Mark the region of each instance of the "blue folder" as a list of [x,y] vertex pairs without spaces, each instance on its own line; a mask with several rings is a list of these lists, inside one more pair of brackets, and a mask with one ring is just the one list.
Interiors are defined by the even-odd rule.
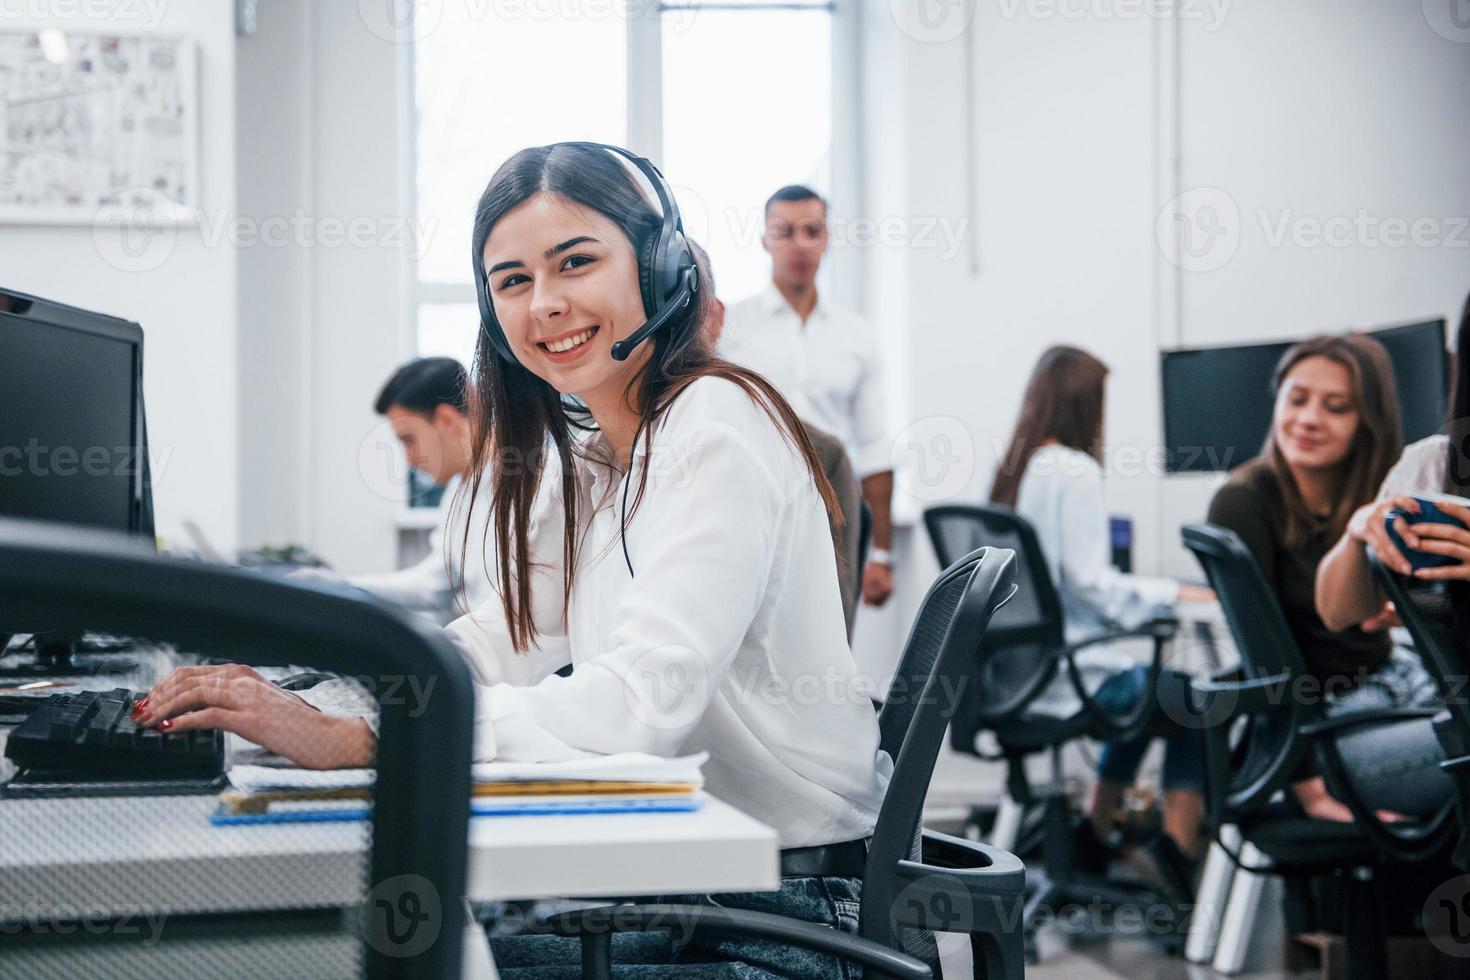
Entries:
[[[520,802],[471,802],[471,817],[499,817],[689,812],[700,810],[702,801],[692,798],[651,798],[646,800],[617,799],[602,801],[593,800]],[[371,808],[365,806],[315,810],[289,810],[260,814],[230,813],[221,808],[211,815],[210,821],[213,826],[229,826],[356,821],[367,819],[371,814]]]

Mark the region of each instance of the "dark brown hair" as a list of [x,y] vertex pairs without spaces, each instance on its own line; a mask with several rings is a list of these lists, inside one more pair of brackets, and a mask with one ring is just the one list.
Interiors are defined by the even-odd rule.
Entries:
[[1001,460],[990,493],[990,501],[1009,507],[1015,507],[1022,477],[1032,455],[1047,439],[1054,439],[1065,446],[1085,453],[1100,461],[1104,411],[1104,390],[1108,368],[1100,359],[1076,347],[1054,346],[1044,352],[1034,368],[1026,388],[1019,417],[1009,445]]
[[[475,351],[469,412],[473,431],[472,474],[465,488],[472,511],[486,478],[491,482],[490,518],[485,538],[494,533],[500,598],[514,649],[523,652],[535,644],[537,633],[533,619],[528,531],[548,452],[559,458],[563,509],[563,599],[570,598],[578,555],[577,487],[573,456],[583,456],[576,435],[597,427],[586,407],[561,393],[525,367],[501,358],[482,330]],[[527,148],[508,159],[494,174],[478,202],[472,243],[477,281],[481,278],[484,246],[496,221],[537,193],[551,193],[596,211],[623,229],[637,256],[661,220],[626,167],[609,151],[576,143]],[[795,413],[771,384],[758,374],[715,357],[703,327],[713,300],[710,290],[701,290],[696,301],[648,342],[654,350],[641,372],[630,382],[625,396],[639,413],[644,450],[651,450],[658,423],[684,389],[702,377],[720,377],[742,387],[805,460],[832,521],[840,521],[834,492]],[[643,466],[629,515],[635,514],[646,485],[648,468]],[[466,522],[465,546],[468,550],[470,522]]]
[[1323,357],[1345,368],[1352,383],[1352,397],[1361,419],[1346,457],[1338,495],[1323,527],[1322,519],[1310,511],[1275,439],[1275,414],[1260,456],[1277,478],[1286,505],[1285,542],[1288,548],[1300,547],[1315,533],[1327,533],[1332,539],[1340,536],[1355,509],[1374,500],[1388,471],[1402,453],[1402,426],[1392,366],[1385,348],[1377,341],[1363,333],[1313,336],[1294,345],[1281,356],[1272,378],[1272,398],[1277,397],[1286,378],[1297,365],[1310,357]]

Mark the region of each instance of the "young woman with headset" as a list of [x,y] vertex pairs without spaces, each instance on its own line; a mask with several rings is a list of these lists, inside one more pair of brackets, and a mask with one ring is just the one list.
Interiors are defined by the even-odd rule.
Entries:
[[[718,900],[852,928],[864,850],[892,770],[880,748],[877,722],[846,640],[830,527],[831,489],[792,409],[762,377],[714,357],[702,328],[708,301],[671,192],[652,163],[618,147],[568,142],[520,151],[495,172],[477,207],[472,249],[482,325],[475,361],[473,505],[488,506],[499,598],[449,626],[477,674],[476,760],[560,761],[597,752],[708,753],[707,788],[779,831],[784,887],[772,895],[720,896]],[[328,715],[237,666],[176,669],[149,692],[138,721],[172,730],[225,728],[308,766],[369,765],[376,741],[364,719]],[[840,963],[784,948],[726,944],[681,955],[752,962],[785,976],[841,977]],[[680,976],[748,976],[712,963]],[[668,943],[646,954],[648,964],[675,955]],[[650,183],[657,211],[636,176]]]

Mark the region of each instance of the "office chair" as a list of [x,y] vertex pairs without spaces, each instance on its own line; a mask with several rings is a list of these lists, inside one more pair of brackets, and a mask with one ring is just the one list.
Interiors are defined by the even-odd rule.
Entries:
[[1470,869],[1470,704],[1462,690],[1467,672],[1466,658],[1457,649],[1453,634],[1447,592],[1443,584],[1418,583],[1399,575],[1381,563],[1372,549],[1368,549],[1368,557],[1376,577],[1412,638],[1426,669],[1435,680],[1444,699],[1444,711],[1434,717],[1434,728],[1447,760],[1440,765],[1456,780],[1459,836],[1452,862],[1461,869]]
[[975,648],[995,612],[1014,594],[1014,555],[994,548],[973,551],[942,573],[928,591],[907,640],[893,685],[879,715],[880,745],[894,759],[894,772],[879,813],[866,861],[857,935],[770,915],[734,909],[651,905],[554,912],[543,924],[547,932],[582,938],[584,978],[610,978],[611,930],[656,928],[671,921],[701,931],[769,938],[820,951],[862,965],[865,978],[922,978],[940,975],[934,932],[962,933],[971,936],[976,980],[1022,980],[1024,968],[1022,937],[1016,917],[1025,893],[1025,869],[1014,855],[978,844],[921,829],[923,803],[946,726],[955,707],[951,693],[975,685]]
[[[1378,980],[1386,975],[1385,929],[1374,880],[1375,869],[1387,860],[1418,861],[1442,854],[1452,829],[1453,801],[1430,821],[1397,823],[1391,830],[1360,800],[1345,775],[1335,742],[1337,735],[1359,724],[1433,716],[1435,709],[1374,710],[1324,717],[1319,707],[1291,696],[1296,679],[1307,676],[1307,667],[1278,602],[1249,551],[1233,531],[1208,525],[1186,525],[1182,530],[1184,544],[1197,556],[1218,596],[1242,661],[1236,670],[1213,679],[1193,681],[1184,693],[1161,689],[1166,711],[1181,719],[1192,719],[1206,734],[1206,818],[1212,827],[1236,826],[1242,840],[1270,859],[1270,866],[1247,870],[1300,878],[1334,873],[1344,880],[1344,926],[1349,980]],[[1303,815],[1291,800],[1276,802],[1277,795],[1289,789],[1308,754],[1313,750],[1330,792],[1352,810],[1355,824],[1313,820]]]
[[[994,505],[977,506],[955,505],[927,509],[923,519],[941,564],[968,548],[984,545],[1013,549],[1018,555],[1020,589],[1016,597],[996,614],[979,645],[977,682],[968,689],[949,731],[954,750],[1007,765],[1007,786],[991,841],[998,848],[1015,849],[1026,808],[1037,803],[1041,812],[1043,871],[1033,874],[1025,921],[1028,940],[1040,916],[1067,903],[1098,900],[1113,906],[1169,909],[1157,897],[1137,887],[1116,884],[1076,870],[1070,809],[1063,779],[1061,749],[1067,742],[1084,737],[1103,739],[1138,737],[1151,724],[1154,699],[1146,696],[1125,714],[1111,713],[1098,704],[1086,689],[1074,655],[1086,647],[1127,638],[1149,638],[1154,646],[1146,689],[1155,690],[1160,676],[1164,643],[1174,634],[1175,622],[1161,618],[1131,630],[1115,629],[1070,645],[1065,642],[1062,605],[1033,526],[1011,509]],[[1074,715],[1062,719],[1029,710],[1060,670],[1065,669],[1082,707]],[[1027,756],[1047,752],[1051,761],[1051,779],[1039,792],[1032,789],[1026,771]],[[976,740],[989,731],[999,747],[998,755],[982,749]]]
[[[433,896],[440,910],[437,938],[422,951],[412,947],[419,935],[413,929],[399,942],[391,927],[365,930],[362,963],[369,978],[455,977],[461,974],[473,708],[471,678],[462,658],[442,632],[388,606],[221,567],[157,556],[135,538],[56,524],[0,519],[0,621],[9,624],[65,623],[124,636],[144,636],[248,663],[262,663],[265,650],[273,663],[307,663],[346,674],[423,679],[419,690],[434,692],[419,704],[398,697],[381,699],[375,796],[393,804],[372,808],[370,861],[364,885],[409,877],[415,897]],[[318,969],[340,972],[341,964],[318,965]],[[302,972],[318,972],[305,962]]]

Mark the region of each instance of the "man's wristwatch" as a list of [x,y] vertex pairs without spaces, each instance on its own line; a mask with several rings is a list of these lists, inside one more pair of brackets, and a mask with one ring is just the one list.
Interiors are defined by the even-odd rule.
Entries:
[[887,566],[892,568],[892,556],[890,551],[886,549],[876,548],[870,551],[867,559],[869,563],[875,563]]

